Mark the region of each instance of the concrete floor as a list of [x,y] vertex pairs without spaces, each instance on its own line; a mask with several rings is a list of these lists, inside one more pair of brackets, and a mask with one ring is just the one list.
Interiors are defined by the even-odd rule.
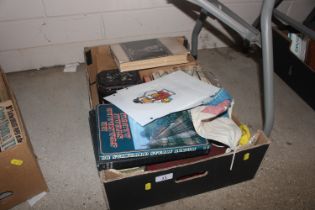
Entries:
[[[40,165],[50,190],[48,194],[31,208],[25,203],[19,205],[13,209],[107,209],[98,177],[90,137],[88,122],[88,114],[89,108],[87,83],[85,77],[85,66],[81,65],[77,73],[63,73],[63,68],[53,68],[37,71],[31,71],[9,74],[8,78],[16,95]],[[148,208],[152,209],[315,209],[315,112],[275,75],[275,98],[276,104],[275,123],[271,137],[273,141],[257,174],[255,179],[228,187],[160,205]],[[240,119],[254,130],[262,128],[260,95],[258,78],[259,66],[256,61],[240,53],[228,48],[222,48],[213,50],[201,50],[199,56],[199,61],[204,70],[213,72],[221,82],[224,87],[234,96],[236,102],[235,113]]]

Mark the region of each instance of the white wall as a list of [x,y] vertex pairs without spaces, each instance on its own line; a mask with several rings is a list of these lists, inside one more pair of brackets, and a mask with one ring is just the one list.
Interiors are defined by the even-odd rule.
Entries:
[[[179,6],[182,10],[165,0],[0,0],[0,64],[6,72],[10,72],[64,64],[74,62],[84,62],[83,53],[83,48],[88,46],[163,36],[185,35],[189,40],[194,23],[194,15],[190,13],[193,6],[182,1]],[[231,9],[251,23],[259,13],[262,0],[221,0]],[[281,4],[281,10],[299,20],[303,20],[314,6],[314,0],[287,0]],[[227,45],[226,38],[219,36],[214,27],[209,29],[212,31],[202,30],[200,38],[200,48],[222,47]],[[228,33],[213,19],[211,23],[229,37]]]

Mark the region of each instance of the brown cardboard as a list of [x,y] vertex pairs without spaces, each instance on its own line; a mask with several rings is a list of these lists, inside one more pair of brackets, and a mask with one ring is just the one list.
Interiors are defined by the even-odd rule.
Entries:
[[308,45],[308,50],[307,54],[306,63],[309,67],[310,66],[311,69],[314,73],[315,71],[315,40],[310,40],[309,44]]
[[[5,85],[2,81],[0,84],[0,101],[4,101],[8,99],[9,97],[7,89],[6,90]],[[2,77],[2,73],[0,76],[0,80],[3,81]]]
[[117,69],[117,67],[114,60],[111,55],[109,46],[107,45],[101,45],[103,46],[99,46],[90,48],[85,48],[85,52],[86,58],[87,60],[87,52],[90,52],[90,56],[91,62],[88,66],[89,84],[92,84],[96,82],[96,76],[99,72],[108,70]]
[[4,74],[0,69],[1,102],[8,100],[12,102],[21,129],[22,137],[22,142],[13,148],[0,152],[0,209],[8,209],[44,191],[48,191],[48,189],[38,164],[35,156],[27,133],[14,95],[10,89]]

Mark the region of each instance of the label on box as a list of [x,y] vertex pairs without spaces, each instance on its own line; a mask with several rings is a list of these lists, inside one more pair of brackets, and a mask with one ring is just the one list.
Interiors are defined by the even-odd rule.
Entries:
[[146,183],[145,185],[145,189],[146,191],[151,190],[152,186],[151,183]]
[[245,153],[243,157],[244,162],[245,161],[249,159],[250,157],[250,153]]
[[155,182],[158,182],[156,183],[166,181],[172,179],[173,179],[173,173],[168,173],[170,174],[167,174],[155,177]]
[[22,142],[22,137],[21,128],[13,106],[12,101],[8,100],[9,101],[1,102],[0,105],[0,152],[14,147],[18,144]]
[[13,159],[9,162],[13,165],[20,166],[23,164],[23,160],[16,159]]

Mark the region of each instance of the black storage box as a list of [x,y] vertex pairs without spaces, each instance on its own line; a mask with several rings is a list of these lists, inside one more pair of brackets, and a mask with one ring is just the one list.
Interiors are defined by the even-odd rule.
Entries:
[[[109,204],[110,209],[135,209],[142,208],[162,203],[205,192],[234,184],[254,178],[254,177],[269,146],[270,140],[259,130],[255,135],[257,139],[255,144],[242,148],[236,152],[232,170],[230,170],[233,157],[233,153],[222,154],[193,162],[153,171],[146,171],[125,176],[114,173],[112,169],[100,171],[99,175],[105,189],[105,193]],[[89,84],[90,99],[90,103],[92,110],[98,103],[98,99],[97,88],[95,83],[96,73],[117,68],[110,53],[109,46],[103,46],[91,47],[85,49],[85,54],[87,65],[87,76]],[[149,72],[171,68],[171,67],[163,67],[141,71],[139,76],[144,76]],[[191,62],[182,65],[196,65],[195,59],[191,58]]]
[[315,79],[315,70],[313,69],[301,60],[290,51],[290,47],[291,43],[290,39],[286,36],[284,32],[274,28],[273,33],[274,57],[274,67],[275,71],[279,76],[283,80],[306,102],[315,110],[315,93],[314,89]]

